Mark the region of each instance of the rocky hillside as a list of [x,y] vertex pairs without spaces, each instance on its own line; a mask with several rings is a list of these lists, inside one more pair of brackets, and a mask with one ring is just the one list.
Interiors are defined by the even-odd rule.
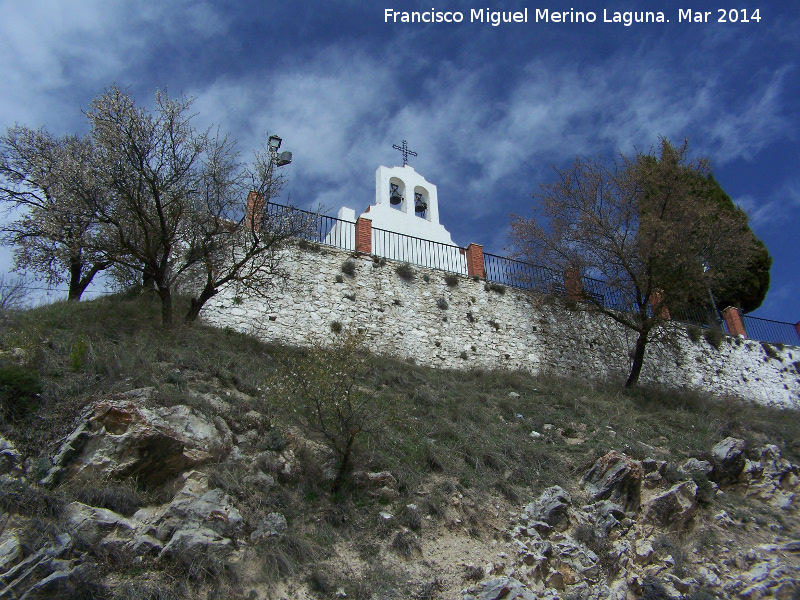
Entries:
[[[0,397],[3,420],[0,441],[0,598],[178,599],[182,598],[285,599],[298,598],[541,599],[800,598],[800,424],[795,413],[746,405],[731,398],[710,398],[649,388],[623,394],[616,385],[599,386],[514,373],[434,371],[381,356],[352,361],[345,352],[271,347],[237,334],[200,327],[163,332],[149,323],[155,308],[146,300],[116,298],[77,306],[60,305],[6,316],[0,338]],[[343,487],[331,493],[342,455],[334,444],[294,411],[308,401],[286,378],[311,382],[321,372],[338,381],[352,377],[363,411]]]

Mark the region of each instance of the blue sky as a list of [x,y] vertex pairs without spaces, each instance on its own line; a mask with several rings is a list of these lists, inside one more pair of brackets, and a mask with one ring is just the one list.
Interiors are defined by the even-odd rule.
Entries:
[[[796,261],[800,228],[800,4],[773,2],[736,4],[738,22],[718,23],[720,3],[610,0],[541,3],[417,2],[386,0],[363,2],[111,2],[107,0],[27,1],[0,0],[0,125],[44,126],[55,134],[86,131],[83,109],[112,82],[129,89],[138,103],[149,104],[156,88],[194,97],[197,127],[216,125],[236,138],[244,154],[260,144],[266,131],[279,134],[294,157],[284,198],[299,206],[353,207],[359,212],[373,201],[376,166],[401,164],[400,154],[391,147],[405,139],[419,155],[410,163],[438,188],[441,220],[458,244],[482,243],[487,251],[504,254],[510,213],[529,214],[532,193],[553,177],[552,166],[567,167],[577,155],[608,156],[651,147],[661,134],[678,141],[689,137],[692,152],[710,156],[715,177],[736,202],[749,211],[752,229],[764,240],[774,259],[771,290],[756,316],[790,322],[800,321],[800,272]],[[385,23],[385,10],[463,12],[462,23]],[[470,23],[471,10],[522,11],[528,7],[528,23]],[[595,12],[595,23],[535,22],[536,9]],[[617,11],[660,11],[669,22],[625,25],[603,22]],[[679,8],[710,13],[706,23],[679,22]],[[0,251],[0,272],[10,268],[10,251]]]

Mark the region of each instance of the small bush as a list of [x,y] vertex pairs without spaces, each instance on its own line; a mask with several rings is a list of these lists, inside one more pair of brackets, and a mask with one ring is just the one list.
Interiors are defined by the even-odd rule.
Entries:
[[703,331],[703,337],[710,345],[716,349],[720,348],[725,338],[725,334],[717,327],[712,327]]
[[442,297],[437,300],[437,307],[443,310],[447,310],[449,308],[449,304],[445,298]]
[[21,514],[27,516],[43,518],[56,518],[60,516],[66,504],[66,500],[63,493],[56,491],[51,491],[27,484],[23,481],[14,479],[1,479],[0,484],[0,508],[5,512]]
[[468,355],[467,351],[462,351],[460,354],[460,358],[464,360],[466,360],[468,359]]
[[459,282],[459,276],[454,273],[449,273],[445,275],[444,280],[448,287],[457,287]]
[[427,273],[423,275],[423,280],[425,283],[429,283],[430,281],[430,277]]
[[343,330],[343,326],[341,322],[337,321],[333,321],[330,326],[331,327],[331,331],[337,334],[342,332],[341,331]]
[[501,295],[504,295],[506,291],[506,287],[504,285],[496,283],[490,283],[487,287],[487,291],[492,291]]
[[404,281],[411,282],[415,279],[416,274],[412,266],[408,263],[402,263],[396,267],[396,272]]
[[82,485],[74,490],[74,497],[80,502],[92,506],[108,509],[128,517],[132,516],[145,502],[142,494],[136,487],[133,480],[129,479],[122,482],[101,482],[96,485],[92,483]]
[[70,352],[70,363],[73,372],[78,372],[83,367],[84,359],[87,349],[87,345],[82,335],[78,337],[78,338],[72,346]]
[[647,576],[642,585],[642,595],[640,596],[640,600],[669,600],[671,597],[661,582],[653,576]]
[[352,260],[347,260],[341,265],[341,270],[344,274],[352,277],[355,276],[356,270],[356,263]]
[[391,548],[400,555],[405,558],[408,559],[417,554],[421,553],[421,547],[414,534],[410,532],[401,531],[396,534],[391,543]]
[[687,328],[687,335],[690,340],[694,343],[699,342],[702,337],[703,333],[702,328],[693,325],[689,325]]
[[766,342],[762,342],[761,345],[768,359],[774,359],[779,360],[780,358],[778,353],[775,347],[773,347],[770,343]]
[[303,250],[314,252],[321,252],[321,245],[318,243],[309,241],[301,238],[298,242],[298,247]]
[[39,403],[39,395],[42,390],[38,372],[36,370],[17,365],[0,366],[0,411],[5,419],[16,421],[30,415],[38,409]]
[[422,519],[419,512],[415,506],[410,505],[404,507],[398,518],[400,523],[413,531],[418,531],[422,525]]
[[342,275],[341,274],[337,274],[335,277],[336,284],[337,283],[343,283],[344,281],[344,279]]

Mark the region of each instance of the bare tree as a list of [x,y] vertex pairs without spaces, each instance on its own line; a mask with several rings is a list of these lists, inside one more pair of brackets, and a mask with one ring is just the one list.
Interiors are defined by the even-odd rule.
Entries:
[[276,403],[307,432],[320,437],[325,444],[335,455],[338,463],[336,475],[332,483],[331,490],[335,494],[345,482],[350,469],[352,455],[358,436],[375,431],[380,426],[382,411],[375,393],[363,385],[369,366],[368,355],[364,350],[365,334],[346,329],[327,343],[321,338],[309,340],[311,347],[300,355],[288,358],[286,371],[271,380],[271,401]]
[[583,301],[638,334],[626,387],[638,382],[648,341],[668,322],[668,310],[680,310],[707,297],[709,289],[743,276],[754,251],[753,238],[748,232],[746,215],[698,200],[708,193],[697,184],[708,179],[690,176],[707,173],[708,159],[688,160],[688,142],[677,148],[662,137],[658,154],[637,152],[633,158],[622,156],[608,165],[599,160],[578,158],[571,169],[557,172],[557,182],[541,186],[534,218],[513,217],[510,238],[518,256],[545,266],[560,274],[571,270],[601,279],[620,301],[610,306],[603,297],[587,294]]
[[26,279],[21,276],[16,276],[0,275],[0,311],[11,310],[17,310],[25,307],[30,296],[30,287]]
[[93,177],[92,162],[95,153],[90,139],[73,136],[55,137],[43,129],[33,130],[18,125],[8,129],[0,139],[0,198],[17,218],[3,225],[2,242],[15,246],[14,259],[16,268],[37,274],[53,286],[67,280],[69,287],[68,299],[77,301],[96,275],[110,264],[107,258],[93,250],[97,245],[95,239],[100,233],[97,220],[84,202],[87,197],[102,199],[106,193]]
[[[165,92],[156,92],[153,113],[136,105],[128,93],[113,86],[93,101],[87,114],[92,128],[92,138],[98,151],[100,172],[105,175],[110,193],[109,201],[96,203],[92,208],[99,221],[106,226],[104,250],[121,270],[140,272],[143,282],[154,286],[162,302],[162,323],[167,327],[173,320],[172,298],[178,284],[194,294],[186,321],[196,319],[202,307],[225,284],[236,284],[258,287],[269,284],[278,271],[279,249],[293,236],[303,232],[305,225],[296,212],[271,213],[268,209],[269,200],[283,187],[283,180],[275,171],[274,153],[259,153],[254,168],[246,168],[240,161],[234,143],[227,138],[197,130],[192,126],[191,99],[170,99]],[[248,217],[245,202],[251,189],[260,200],[252,205]]]

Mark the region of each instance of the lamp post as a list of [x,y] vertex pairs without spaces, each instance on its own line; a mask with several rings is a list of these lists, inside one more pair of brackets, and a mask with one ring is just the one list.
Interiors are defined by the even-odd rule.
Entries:
[[292,159],[292,152],[285,151],[279,154],[278,151],[280,148],[282,140],[278,135],[271,135],[268,139],[268,144],[272,161],[279,167],[284,166],[291,163]]

